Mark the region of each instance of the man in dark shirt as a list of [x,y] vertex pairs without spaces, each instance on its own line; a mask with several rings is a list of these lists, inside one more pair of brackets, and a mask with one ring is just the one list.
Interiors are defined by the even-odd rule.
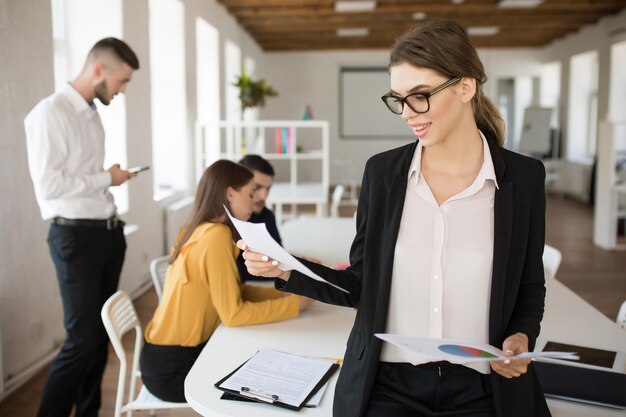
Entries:
[[[272,185],[275,172],[271,164],[259,155],[252,155],[248,154],[238,162],[243,165],[253,172],[256,186],[256,190],[253,203],[253,212],[249,221],[253,223],[265,223],[266,227],[270,234],[278,243],[282,245],[275,218],[273,212],[266,207],[265,203]],[[241,284],[248,280],[266,280],[266,279],[253,276],[249,274],[243,260],[241,252],[236,262],[240,273]]]

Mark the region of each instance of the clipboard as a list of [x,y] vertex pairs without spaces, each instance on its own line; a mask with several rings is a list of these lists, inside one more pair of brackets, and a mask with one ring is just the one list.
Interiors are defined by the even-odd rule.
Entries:
[[251,357],[230,373],[214,384],[215,387],[224,392],[243,399],[256,402],[269,404],[283,408],[298,411],[302,409],[310,399],[332,376],[340,367],[340,363],[333,363],[322,377],[316,384],[312,390],[307,394],[305,399],[301,403],[296,406],[282,402],[278,396],[270,392],[266,392],[246,387],[242,387],[239,391],[223,387],[222,384],[241,369],[252,358]]

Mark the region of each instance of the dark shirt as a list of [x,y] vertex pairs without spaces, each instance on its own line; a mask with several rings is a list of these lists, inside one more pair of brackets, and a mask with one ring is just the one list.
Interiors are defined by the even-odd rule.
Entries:
[[[272,237],[282,246],[281,238],[280,237],[273,212],[266,207],[264,207],[260,214],[253,213],[251,217],[248,221],[252,223],[265,223],[267,229]],[[239,271],[241,283],[244,283],[248,280],[267,280],[265,278],[254,276],[249,274],[246,267],[241,252],[237,259],[237,266]]]

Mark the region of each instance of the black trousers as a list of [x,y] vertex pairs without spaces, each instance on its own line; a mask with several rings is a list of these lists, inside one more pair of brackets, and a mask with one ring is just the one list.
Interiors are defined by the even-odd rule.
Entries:
[[165,401],[176,402],[186,402],[184,394],[184,382],[186,377],[206,343],[206,342],[194,347],[179,346],[157,345],[145,342],[142,351],[140,359],[140,364],[143,383],[150,392],[157,397]]
[[108,338],[101,319],[101,309],[105,301],[117,290],[126,248],[123,226],[108,231],[105,227],[64,226],[52,224],[49,229],[48,244],[57,275],[63,307],[66,339],[48,373],[38,414],[39,417],[69,417],[74,404],[76,408],[75,417],[97,417],[101,400],[101,382],[107,359],[108,345]]
[[450,416],[495,417],[490,378],[489,374],[482,374],[470,368],[445,362],[428,363],[416,366],[406,363],[394,363],[380,362],[375,383],[365,417],[446,417]]

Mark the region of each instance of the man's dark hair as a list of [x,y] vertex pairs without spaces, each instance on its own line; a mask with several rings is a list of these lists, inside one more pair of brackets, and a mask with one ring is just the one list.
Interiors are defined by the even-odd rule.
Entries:
[[270,176],[274,178],[275,172],[271,164],[266,160],[260,156],[252,154],[248,154],[238,162],[249,169],[253,171],[257,171]]
[[109,52],[130,66],[134,70],[139,69],[139,61],[136,55],[130,47],[123,41],[113,37],[109,37],[100,40],[92,47],[89,53],[89,56],[97,56],[101,52]]

